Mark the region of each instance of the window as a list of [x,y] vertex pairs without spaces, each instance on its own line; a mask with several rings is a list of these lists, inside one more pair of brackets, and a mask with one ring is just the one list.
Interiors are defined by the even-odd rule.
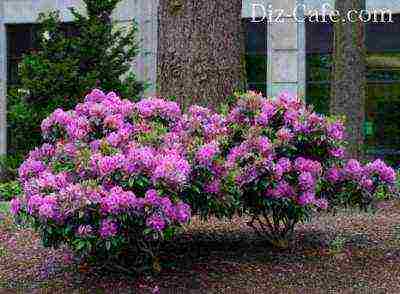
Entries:
[[331,24],[322,22],[312,23],[306,22],[306,49],[307,57],[306,77],[307,81],[306,90],[306,99],[307,103],[314,105],[315,110],[320,113],[327,114],[329,111],[330,83],[331,79],[333,40],[333,28]]
[[[18,80],[18,65],[22,59],[24,54],[28,53],[33,50],[37,47],[37,33],[39,28],[39,24],[14,24],[10,25],[7,25],[6,29],[7,31],[7,74],[8,78],[7,83],[10,86],[17,85],[19,81]],[[62,30],[68,35],[73,35],[77,33],[76,27],[71,23],[66,23],[62,25]]]
[[267,23],[263,22],[257,23],[251,22],[251,19],[244,19],[245,37],[246,41],[245,56],[247,79],[248,89],[263,93],[265,96],[267,92]]
[[28,53],[34,47],[35,41],[34,39],[36,26],[32,25],[26,24],[19,25],[7,25],[7,67],[8,85],[14,85],[18,83],[18,63],[22,60],[23,54]]
[[367,93],[366,108],[366,143],[369,148],[367,151],[373,155],[383,157],[397,165],[400,164],[400,40],[398,37],[400,34],[400,14],[393,17],[394,23],[371,23],[367,25],[366,38],[368,53]]
[[[393,17],[394,23],[368,23],[366,27],[366,44],[368,53],[367,62],[367,82],[366,121],[364,128],[365,140],[368,154],[384,158],[397,165],[400,163],[400,41],[398,37],[400,33],[400,14]],[[328,23],[306,23],[307,93],[307,102],[314,105],[316,111],[322,113],[329,113],[330,86],[332,63],[333,39],[333,25]]]

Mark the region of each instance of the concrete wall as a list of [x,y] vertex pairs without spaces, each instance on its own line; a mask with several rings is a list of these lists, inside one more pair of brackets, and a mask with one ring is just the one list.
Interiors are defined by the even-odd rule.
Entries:
[[[268,21],[267,28],[268,58],[267,91],[269,96],[274,96],[278,93],[284,90],[304,96],[305,92],[305,44],[304,40],[305,34],[304,23],[296,21],[302,19],[304,13],[300,5],[304,0],[243,0],[242,17],[253,17],[253,9],[255,15],[261,17],[265,15],[262,6],[264,7],[267,17],[265,21]],[[257,8],[253,8],[254,4],[261,4]],[[284,15],[280,16],[280,10],[284,11]],[[279,22],[275,21],[279,17]],[[295,15],[292,11],[296,11]]]

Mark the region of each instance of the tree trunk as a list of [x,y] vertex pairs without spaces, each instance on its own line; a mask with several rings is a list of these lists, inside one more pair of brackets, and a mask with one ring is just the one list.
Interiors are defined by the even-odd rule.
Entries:
[[[346,118],[347,137],[349,142],[348,151],[348,155],[357,158],[361,158],[363,153],[362,148],[364,141],[363,129],[365,117],[366,79],[366,58],[365,35],[365,24],[359,20],[356,22],[349,22],[347,15],[349,10],[355,10],[359,12],[365,9],[365,0],[336,0],[336,9],[340,12],[341,18],[339,21],[334,23],[334,42],[333,65],[333,78],[331,92],[330,110],[333,115],[344,115]],[[345,23],[342,19],[346,19]]]
[[244,50],[244,38],[242,29],[241,14],[242,0],[221,1],[199,0],[160,0],[158,9],[159,25],[157,67],[157,75],[158,93],[164,97],[175,97],[180,102],[186,105],[197,103],[210,106],[217,105],[236,90],[243,88],[244,78],[244,66],[243,62]]

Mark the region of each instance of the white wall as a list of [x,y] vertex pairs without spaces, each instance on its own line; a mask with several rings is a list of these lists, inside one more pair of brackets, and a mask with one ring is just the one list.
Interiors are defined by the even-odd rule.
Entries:
[[[304,23],[297,22],[296,17],[303,18],[303,10],[297,9],[303,0],[243,0],[242,17],[253,17],[253,8],[256,16],[265,16],[268,22],[267,27],[268,57],[267,92],[268,96],[274,96],[284,90],[303,96],[305,91],[305,48],[304,38],[305,34]],[[276,22],[278,15],[281,22]],[[280,10],[284,11],[283,15],[280,15]],[[296,10],[296,14],[292,13]]]

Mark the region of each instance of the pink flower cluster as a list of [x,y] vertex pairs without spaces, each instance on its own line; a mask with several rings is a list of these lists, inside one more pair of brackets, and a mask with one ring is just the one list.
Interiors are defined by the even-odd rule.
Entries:
[[31,152],[19,169],[19,178],[26,197],[12,202],[11,207],[13,214],[25,214],[42,224],[74,233],[61,240],[70,240],[95,237],[100,240],[126,238],[133,226],[138,226],[143,233],[149,231],[161,235],[169,229],[178,227],[190,221],[191,209],[195,213],[211,207],[223,216],[226,209],[233,211],[248,206],[246,195],[260,199],[257,208],[272,201],[285,201],[297,207],[327,207],[326,192],[320,189],[324,181],[337,185],[351,180],[370,192],[379,185],[393,185],[396,176],[394,170],[378,160],[363,166],[355,160],[344,161],[344,128],[342,123],[316,114],[307,107],[304,102],[287,93],[283,93],[275,99],[267,99],[254,92],[245,93],[225,116],[210,109],[193,105],[184,114],[177,103],[157,98],[144,99],[136,103],[121,99],[113,92],[106,94],[99,90],[93,90],[74,110],[66,111],[58,109],[42,123],[43,136],[46,143]]
[[196,154],[196,159],[199,164],[200,165],[205,166],[209,166],[212,164],[213,160],[220,151],[217,143],[213,142],[200,147]]
[[396,172],[379,159],[363,165],[358,161],[353,159],[346,162],[342,168],[337,166],[329,168],[326,172],[325,177],[331,184],[338,185],[342,185],[347,182],[352,182],[358,185],[359,189],[371,192],[375,190],[380,185],[394,186],[396,182]]
[[[144,197],[137,197],[132,191],[125,191],[120,187],[116,186],[109,190],[99,187],[95,188],[91,187],[86,187],[79,184],[70,184],[67,186],[54,189],[52,193],[48,195],[44,194],[44,191],[35,191],[35,194],[30,195],[32,191],[27,191],[25,202],[18,199],[14,199],[11,204],[11,210],[13,214],[18,214],[24,206],[28,214],[45,223],[53,223],[59,225],[63,225],[73,217],[82,213],[86,214],[91,208],[98,207],[98,213],[102,216],[98,227],[97,232],[102,238],[114,236],[118,233],[118,216],[124,214],[129,215],[132,217],[145,219],[150,229],[151,228],[160,232],[169,226],[187,223],[190,219],[191,213],[190,207],[186,204],[180,201],[173,203],[168,196],[161,197],[156,190],[148,190]],[[97,233],[94,224],[80,224],[76,232],[76,237],[91,236]],[[154,219],[158,219],[158,225],[155,226]]]
[[228,116],[229,129],[233,131],[241,130],[241,137],[235,146],[229,150],[226,161],[226,165],[236,176],[236,181],[246,195],[246,189],[254,193],[254,187],[260,186],[260,192],[258,198],[264,196],[268,199],[291,199],[295,204],[305,207],[310,205],[322,208],[327,208],[329,199],[337,195],[329,195],[328,191],[321,189],[322,184],[325,180],[340,185],[345,185],[345,181],[354,180],[361,189],[373,192],[379,185],[393,186],[396,178],[396,174],[393,169],[380,160],[363,166],[356,160],[345,161],[344,126],[340,121],[318,115],[310,110],[304,103],[288,93],[283,93],[273,100],[265,98],[253,92],[247,92],[232,110]]
[[[174,133],[178,134],[183,131],[182,115],[178,104],[157,98],[144,99],[137,103],[126,100],[122,100],[113,93],[106,94],[99,90],[94,90],[85,97],[84,103],[78,104],[74,110],[66,111],[58,109],[42,123],[43,138],[48,142],[32,151],[19,169],[19,176],[24,192],[24,198],[13,201],[11,205],[12,214],[25,214],[46,226],[52,226],[56,228],[68,228],[74,235],[67,237],[71,240],[92,237],[103,239],[118,237],[128,238],[125,220],[135,221],[143,231],[147,228],[160,234],[170,227],[178,227],[190,220],[191,210],[189,206],[178,199],[179,193],[189,182],[191,174],[191,166],[186,157],[186,152],[182,152],[182,142],[173,146],[166,144],[156,145],[146,139],[156,133],[162,137]],[[157,133],[160,128],[166,130]]]

